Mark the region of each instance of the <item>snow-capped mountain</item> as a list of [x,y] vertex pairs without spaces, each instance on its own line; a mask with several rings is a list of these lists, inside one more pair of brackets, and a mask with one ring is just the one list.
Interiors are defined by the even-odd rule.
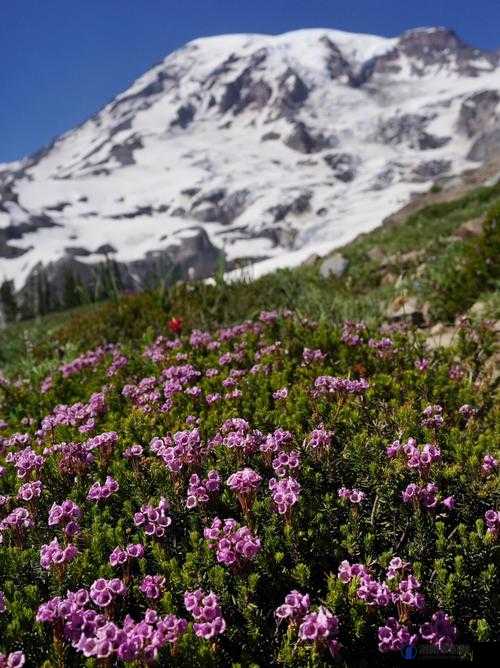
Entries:
[[500,56],[469,47],[449,29],[433,28],[410,30],[395,39],[322,29],[296,31],[278,36],[243,34],[197,39],[167,57],[85,123],[56,139],[50,146],[21,161],[0,166],[0,278],[14,279],[18,291],[41,275],[58,291],[68,271],[83,281],[91,281],[95,265],[113,257],[127,287],[142,286],[156,274],[208,276],[224,253],[227,268],[238,260],[253,261],[256,275],[272,268],[299,263],[312,253],[323,253],[380,224],[383,218],[407,202],[412,193],[427,189],[436,178],[457,173],[491,157],[500,147]]

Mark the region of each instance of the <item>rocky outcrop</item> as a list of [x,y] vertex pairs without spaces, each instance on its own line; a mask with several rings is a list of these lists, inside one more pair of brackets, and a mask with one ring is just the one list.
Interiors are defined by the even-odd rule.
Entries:
[[412,296],[398,296],[388,305],[385,311],[385,317],[389,320],[395,322],[405,321],[417,326],[421,326],[428,321],[429,313],[429,306],[420,304],[416,298]]
[[333,80],[341,78],[345,78],[350,79],[352,76],[352,69],[350,64],[344,57],[338,46],[330,39],[326,35],[319,40],[328,48],[328,54],[326,60],[326,67],[330,77]]
[[483,162],[494,159],[499,154],[500,148],[500,126],[492,130],[480,134],[479,136],[473,144],[467,156],[468,159],[474,161]]
[[469,138],[471,138],[482,132],[492,129],[500,123],[500,110],[499,106],[500,98],[500,92],[496,90],[485,90],[467,97],[461,105],[457,123],[457,130]]
[[332,170],[335,178],[346,183],[352,181],[355,177],[356,173],[356,169],[359,163],[359,159],[348,153],[332,153],[324,156],[324,160]]
[[399,40],[397,47],[398,51],[416,61],[414,72],[424,72],[426,67],[444,67],[452,64],[457,72],[465,76],[476,76],[485,70],[489,71],[495,68],[496,60],[494,56],[471,47],[462,40],[453,30],[437,27],[439,28],[426,28],[410,30],[404,33]]
[[143,258],[128,262],[117,261],[113,259],[116,249],[109,245],[100,247],[94,251],[106,258],[99,262],[82,262],[79,258],[91,255],[86,249],[68,248],[65,254],[56,261],[45,264],[38,263],[30,273],[23,288],[16,295],[19,311],[25,315],[41,313],[73,305],[67,301],[76,290],[86,291],[90,298],[97,296],[109,296],[109,290],[140,290],[164,284],[169,284],[180,279],[201,279],[212,275],[223,254],[212,245],[206,232],[200,227],[193,227],[178,234],[168,246],[147,253]]
[[423,150],[440,148],[448,143],[451,138],[447,136],[443,137],[439,137],[427,132],[426,128],[432,117],[415,114],[404,114],[399,116],[394,116],[382,122],[379,127],[377,136],[378,140],[390,145],[406,144],[409,148]]
[[316,133],[308,128],[304,122],[298,122],[294,124],[292,131],[285,139],[284,143],[290,148],[296,151],[307,154],[318,152],[327,148],[331,148],[337,146],[339,140],[334,136],[326,136],[322,133]]
[[319,270],[320,275],[324,278],[328,278],[332,277],[339,278],[345,273],[349,265],[349,260],[339,253],[334,253],[334,254],[325,259],[321,264]]
[[109,156],[115,159],[119,163],[121,167],[124,167],[135,164],[134,152],[144,147],[141,137],[133,136],[129,137],[124,143],[113,145],[110,150]]
[[178,108],[176,113],[177,115],[175,120],[171,122],[171,127],[175,127],[177,126],[182,129],[186,129],[191,123],[195,117],[196,109],[192,103],[185,104],[187,105],[182,105]]
[[219,222],[226,225],[232,223],[245,209],[248,204],[251,193],[248,189],[244,189],[238,190],[226,195],[226,189],[218,189],[208,192],[197,197],[191,207],[190,216],[201,222]]
[[262,109],[271,97],[272,91],[269,85],[262,79],[254,80],[254,75],[267,57],[267,50],[261,49],[252,55],[249,61],[249,65],[234,79],[225,85],[224,91],[219,103],[219,109],[220,113],[224,114],[230,111],[235,115],[239,114],[249,107],[258,110]]
[[473,237],[476,237],[482,234],[484,229],[483,226],[484,220],[483,216],[475,219],[467,221],[463,223],[454,231],[453,236],[454,236],[462,240]]
[[450,171],[452,164],[450,160],[433,160],[429,161],[424,161],[418,164],[413,170],[414,180],[418,182],[422,182],[432,180],[443,175]]
[[312,197],[312,192],[304,192],[286,203],[281,203],[269,208],[266,213],[270,214],[274,223],[284,220],[289,214],[296,215],[302,214],[310,210],[310,201]]
[[302,79],[292,68],[288,68],[280,79],[278,85],[279,104],[284,115],[292,115],[306,100],[309,94],[309,90]]

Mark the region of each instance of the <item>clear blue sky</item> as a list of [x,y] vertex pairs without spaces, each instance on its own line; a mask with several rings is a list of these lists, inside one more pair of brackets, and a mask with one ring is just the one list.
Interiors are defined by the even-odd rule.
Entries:
[[17,159],[48,143],[51,139],[86,119],[167,54],[195,37],[234,32],[253,32],[276,33],[306,27],[323,27],[393,36],[411,27],[441,25],[453,28],[467,41],[475,46],[491,49],[500,48],[500,0],[106,0],[3,0],[0,4],[0,162]]

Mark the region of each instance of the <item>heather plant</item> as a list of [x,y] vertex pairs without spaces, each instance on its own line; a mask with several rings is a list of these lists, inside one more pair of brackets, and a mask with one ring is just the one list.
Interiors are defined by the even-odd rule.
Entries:
[[362,657],[380,662],[382,656],[411,646],[429,645],[443,653],[455,643],[494,639],[499,633],[496,611],[500,583],[496,567],[500,529],[498,502],[498,413],[492,381],[482,365],[492,346],[491,326],[462,323],[452,347],[427,350],[421,335],[410,327],[389,328],[352,319],[336,324],[329,319],[269,308],[235,324],[191,326],[182,312],[173,313],[176,323],[152,320],[140,331],[119,312],[122,332],[110,328],[108,340],[75,350],[64,362],[55,356],[30,375],[3,374],[0,384],[0,650],[5,665],[73,666],[166,664],[175,666],[282,665],[291,667],[359,664]]

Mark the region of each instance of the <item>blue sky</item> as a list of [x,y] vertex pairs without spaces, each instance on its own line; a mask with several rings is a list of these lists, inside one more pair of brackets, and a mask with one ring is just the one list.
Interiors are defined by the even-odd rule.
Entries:
[[0,162],[17,159],[48,143],[51,139],[86,119],[167,54],[195,37],[232,32],[253,32],[276,33],[307,27],[323,27],[393,36],[411,27],[441,25],[454,28],[467,42],[483,48],[496,49],[500,47],[500,0],[342,0],[169,0],[17,0],[10,2],[4,0],[0,14]]

